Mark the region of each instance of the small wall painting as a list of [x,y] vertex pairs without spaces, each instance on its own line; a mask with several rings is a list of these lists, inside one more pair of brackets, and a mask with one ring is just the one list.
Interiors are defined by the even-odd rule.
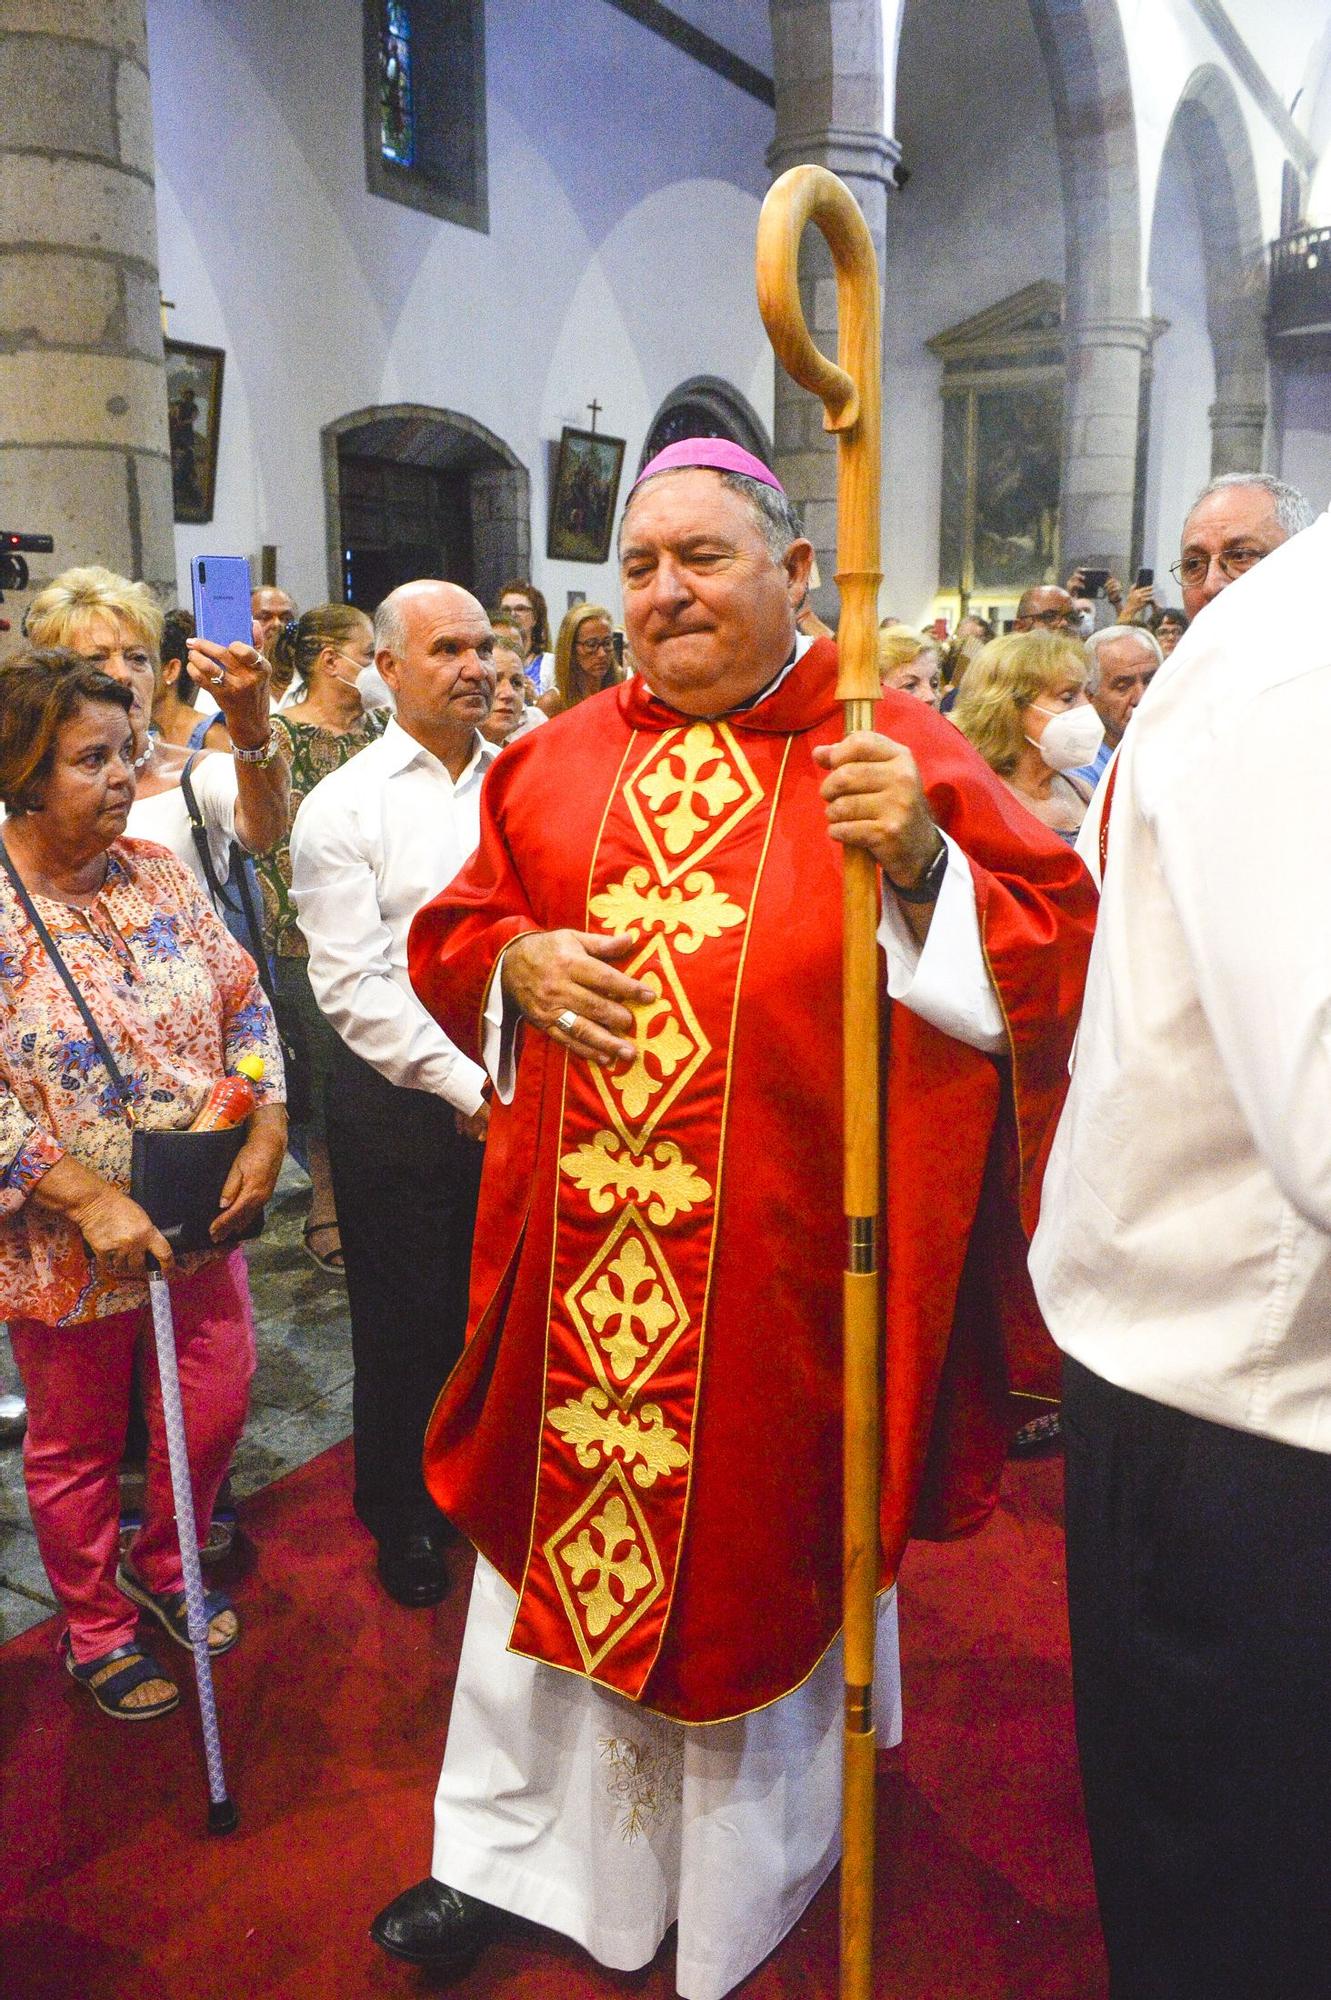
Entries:
[[548,532],[547,552],[549,559],[604,563],[607,559],[625,448],[625,440],[565,426],[561,433]]
[[177,523],[207,523],[213,519],[218,450],[224,354],[221,349],[167,339],[165,343],[170,451],[173,481],[174,517]]

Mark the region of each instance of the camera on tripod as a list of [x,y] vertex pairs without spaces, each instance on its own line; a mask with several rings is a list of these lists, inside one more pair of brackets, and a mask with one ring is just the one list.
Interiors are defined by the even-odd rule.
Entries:
[[20,592],[27,589],[29,581],[29,567],[24,558],[25,554],[48,554],[53,552],[53,538],[48,535],[26,534],[0,530],[0,603],[6,591]]

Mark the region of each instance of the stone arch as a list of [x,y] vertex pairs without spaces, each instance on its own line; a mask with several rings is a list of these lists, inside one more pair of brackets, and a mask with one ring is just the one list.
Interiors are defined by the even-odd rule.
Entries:
[[1256,176],[1246,123],[1230,80],[1218,66],[1207,64],[1192,72],[1175,110],[1162,156],[1161,181],[1170,173],[1187,173],[1200,224],[1207,290],[1207,322],[1215,363],[1215,401],[1211,409],[1212,475],[1261,468],[1267,401],[1265,322],[1266,282],[1264,238]]
[[[767,157],[774,178],[794,164],[808,162],[828,167],[847,183],[865,215],[883,274],[886,258],[887,200],[901,148],[884,127],[883,0],[770,0],[775,94],[775,135]],[[775,385],[772,463],[801,513],[825,583],[814,599],[822,615],[835,617],[836,473],[835,442],[824,430],[822,405],[777,367]],[[801,251],[801,287],[806,319],[816,341],[830,353],[836,352],[835,303],[829,256],[816,231],[809,230]]]
[[[677,436],[694,435],[723,436],[751,451],[766,463],[771,463],[772,446],[764,425],[745,397],[721,378],[699,374],[679,383],[664,399],[652,418],[639,462],[640,466]],[[684,421],[688,428],[678,428]]]
[[347,593],[348,505],[345,474],[349,459],[430,473],[452,528],[452,560],[433,563],[424,573],[456,572],[450,579],[464,583],[487,604],[506,577],[530,574],[530,474],[503,439],[463,413],[425,405],[402,403],[366,407],[340,417],[321,429],[327,531],[329,597],[341,600]]
[[[1139,171],[1130,72],[1117,0],[1028,0],[1051,96],[1058,139],[1066,237],[1068,380],[1061,505],[1063,548],[1082,560],[1120,565],[1139,547],[1142,498],[1143,366],[1153,330],[1143,317]],[[768,159],[775,174],[800,159],[813,159],[842,174],[862,203],[882,261],[885,253],[888,190],[896,184],[901,148],[884,130],[886,107],[896,94],[885,86],[884,47],[894,65],[905,0],[771,0],[777,132]],[[785,382],[778,369],[775,410],[776,463],[794,498],[801,503],[825,576],[834,532],[834,460],[814,400]],[[817,338],[829,334],[830,298],[821,314],[809,309],[831,291],[816,284],[822,271],[815,252],[806,288],[806,313]]]
[[1053,104],[1063,194],[1067,285],[1067,388],[1060,530],[1066,560],[1118,565],[1138,562],[1142,533],[1151,323],[1144,318],[1138,153],[1130,70],[1117,0],[1028,0]]

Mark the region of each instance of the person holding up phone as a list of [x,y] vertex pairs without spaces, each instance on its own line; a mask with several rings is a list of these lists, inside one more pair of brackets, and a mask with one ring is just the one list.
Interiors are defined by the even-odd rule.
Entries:
[[[210,894],[181,781],[192,754],[150,731],[164,614],[151,588],[95,565],[66,570],[36,596],[28,612],[27,635],[35,647],[66,647],[131,689],[136,789],[130,824],[132,835],[165,845],[194,874],[205,894]],[[189,640],[189,668],[196,682],[216,699],[232,745],[232,754],[194,753],[190,773],[217,881],[228,879],[232,841],[253,855],[265,852],[286,835],[289,781],[286,763],[277,753],[269,709],[269,664],[252,646],[240,640],[225,648],[203,639]]]

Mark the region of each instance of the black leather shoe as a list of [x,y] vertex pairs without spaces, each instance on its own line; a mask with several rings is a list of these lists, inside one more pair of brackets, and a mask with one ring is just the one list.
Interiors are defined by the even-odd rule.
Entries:
[[414,1965],[442,1971],[465,1967],[492,1940],[503,1924],[503,1913],[490,1904],[427,1877],[398,1896],[375,1917],[370,1928],[371,1939],[389,1955]]
[[446,1594],[449,1587],[449,1576],[443,1555],[434,1537],[427,1533],[419,1532],[380,1544],[377,1562],[377,1573],[386,1591],[399,1603],[409,1608],[424,1608],[439,1602]]

